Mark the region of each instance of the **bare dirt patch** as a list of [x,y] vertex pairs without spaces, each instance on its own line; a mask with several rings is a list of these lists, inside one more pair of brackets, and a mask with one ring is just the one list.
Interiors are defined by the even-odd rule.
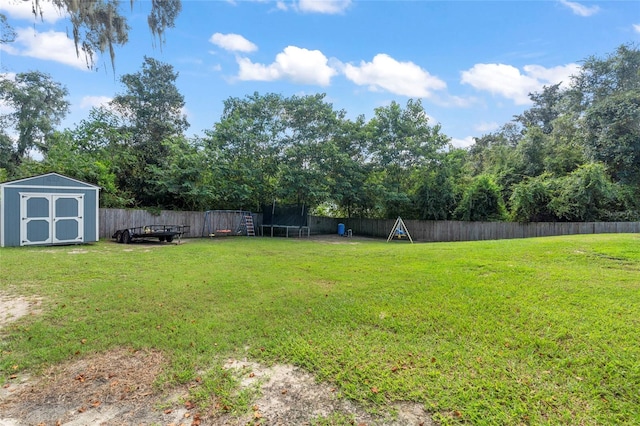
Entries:
[[34,315],[38,313],[41,302],[41,299],[34,297],[30,298],[19,296],[12,296],[0,292],[0,330],[7,324],[27,315],[33,314]]
[[166,414],[157,407],[158,397],[153,389],[153,383],[165,363],[161,353],[154,351],[132,351],[125,348],[50,368],[40,377],[31,380],[0,402],[0,410],[5,418],[0,420],[0,424],[6,423],[16,425],[64,425],[92,425],[107,424],[111,425],[150,424],[156,423],[167,424],[181,419],[179,410]]
[[403,402],[392,405],[392,412],[384,416],[376,416],[369,413],[361,406],[349,400],[339,397],[339,391],[328,384],[317,382],[314,376],[296,367],[288,365],[276,365],[267,367],[253,362],[230,360],[225,367],[238,371],[242,379],[242,386],[250,386],[259,383],[262,395],[253,403],[252,412],[229,422],[222,418],[225,422],[215,424],[236,425],[257,424],[274,425],[307,425],[320,418],[330,419],[332,415],[341,414],[343,419],[350,418],[357,425],[371,425],[400,426],[419,425],[426,426],[434,424],[429,415],[420,404]]
[[[257,398],[248,413],[237,415],[210,411],[204,412],[189,402],[189,387],[199,386],[195,383],[163,391],[154,388],[153,384],[166,365],[167,360],[160,351],[137,351],[121,348],[112,351],[74,360],[52,367],[37,377],[26,374],[11,375],[0,390],[0,426],[53,425],[79,426],[90,425],[220,425],[229,426],[252,425],[309,425],[321,418],[352,419],[355,425],[401,426],[418,425],[429,426],[434,424],[422,405],[405,402],[392,405],[388,415],[376,416],[369,413],[361,406],[339,396],[339,391],[328,384],[317,382],[312,375],[297,367],[286,365],[265,366],[246,360],[230,360],[224,365],[239,378],[242,387],[259,389]],[[0,294],[0,327],[22,316],[37,313],[40,301]]]

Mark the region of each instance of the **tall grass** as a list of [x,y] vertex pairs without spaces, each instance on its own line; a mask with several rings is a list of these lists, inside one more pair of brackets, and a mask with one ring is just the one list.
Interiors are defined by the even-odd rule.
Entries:
[[188,240],[184,245],[118,245],[106,241],[83,247],[7,248],[0,251],[0,291],[45,297],[43,314],[25,318],[4,330],[0,368],[5,377],[19,369],[36,369],[74,357],[119,346],[161,349],[173,360],[164,380],[184,382],[224,357],[247,355],[261,362],[284,362],[299,365],[338,387],[344,396],[383,410],[386,403],[398,400],[419,401],[442,423],[505,424],[640,424],[640,237],[630,234],[564,237],[463,243],[410,244],[341,240],[341,244],[293,239],[233,238],[218,240]]

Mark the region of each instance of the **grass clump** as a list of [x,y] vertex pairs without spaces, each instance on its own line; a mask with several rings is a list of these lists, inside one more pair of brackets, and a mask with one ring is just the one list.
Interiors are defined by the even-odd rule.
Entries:
[[356,424],[355,419],[352,415],[348,415],[343,413],[338,412],[332,414],[328,416],[320,416],[314,419],[310,422],[311,426],[352,426]]
[[[250,396],[234,394],[234,379],[215,364],[226,357],[249,356],[264,363],[283,362],[295,364],[336,385],[343,395],[376,408],[398,400],[420,401],[441,423],[506,424],[640,424],[640,346],[637,339],[640,326],[640,238],[635,235],[594,235],[517,240],[403,245],[376,241],[335,244],[317,241],[256,238],[189,240],[183,245],[118,245],[106,241],[88,246],[80,253],[67,247],[4,248],[0,253],[0,290],[6,293],[41,296],[45,299],[42,315],[28,317],[5,328],[0,363],[0,370],[6,377],[17,369],[31,369],[115,347],[152,348],[161,350],[173,360],[162,382],[186,383],[200,377],[205,384],[194,397],[205,402],[210,394],[229,399],[226,405],[244,407]],[[346,419],[318,419],[319,424],[342,424]]]

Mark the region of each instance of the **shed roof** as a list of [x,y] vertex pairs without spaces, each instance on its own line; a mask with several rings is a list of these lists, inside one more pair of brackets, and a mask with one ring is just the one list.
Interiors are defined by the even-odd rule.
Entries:
[[67,186],[83,187],[89,189],[100,189],[100,187],[95,185],[72,178],[54,172],[45,174],[0,183],[0,187],[6,187],[4,186],[14,187],[12,186],[21,187],[30,186],[53,187],[62,185]]

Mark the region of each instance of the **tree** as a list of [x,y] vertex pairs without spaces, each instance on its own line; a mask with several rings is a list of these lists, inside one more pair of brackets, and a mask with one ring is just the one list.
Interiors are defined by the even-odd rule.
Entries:
[[640,185],[640,89],[614,94],[609,97],[598,102],[587,109],[584,119],[585,137],[584,141],[587,147],[587,154],[592,160],[604,162],[608,167],[613,177],[618,181],[625,183]]
[[452,149],[442,154],[438,160],[423,170],[423,177],[414,197],[414,202],[418,211],[417,219],[428,220],[448,220],[452,218],[457,204],[460,198],[458,181],[462,177],[464,172],[463,168],[468,155],[467,151],[463,149]]
[[436,167],[435,169],[426,171],[421,184],[416,193],[416,199],[415,203],[418,210],[418,218],[424,220],[445,220],[450,219],[455,208],[456,203],[455,188],[453,181],[447,169],[443,167]]
[[145,184],[149,166],[168,167],[166,160],[169,150],[169,145],[163,144],[164,140],[182,136],[189,125],[183,112],[184,98],[175,85],[178,76],[171,65],[165,64],[152,58],[145,57],[141,72],[123,75],[121,81],[125,86],[126,92],[115,96],[110,105],[119,116],[126,130],[131,136],[131,144],[137,163],[131,165],[131,169],[127,171],[127,188],[134,194],[137,201],[146,206],[154,206],[156,202],[154,195],[145,189]]
[[469,171],[473,176],[486,173],[491,174],[497,174],[501,171],[508,169],[513,168],[515,149],[522,139],[522,127],[514,122],[509,122],[504,125],[498,130],[492,133],[486,134],[479,138],[475,138],[475,142],[469,149],[468,163]]
[[579,111],[584,111],[601,101],[609,98],[613,95],[640,89],[640,75],[637,71],[640,67],[640,50],[630,45],[621,45],[616,49],[615,53],[609,54],[605,59],[594,56],[589,57],[584,61],[579,73],[573,80],[572,88],[567,94],[570,98],[571,107]]
[[568,176],[561,178],[558,182],[557,194],[550,203],[550,207],[559,218],[569,221],[588,221],[607,220],[619,204],[619,188],[611,182],[603,164],[599,163],[588,163],[580,167]]
[[392,167],[401,170],[406,170],[416,166],[424,165],[435,156],[437,152],[447,146],[450,139],[440,133],[441,125],[429,126],[429,118],[423,108],[420,100],[409,99],[404,110],[398,103],[392,102],[388,107],[380,107],[375,109],[375,117],[370,121],[371,135],[370,153],[376,162],[383,167]]
[[510,201],[511,207],[511,219],[520,222],[535,222],[556,221],[558,218],[549,206],[554,196],[554,180],[546,174],[527,179],[519,183],[514,186]]
[[588,158],[593,161],[600,161],[607,165],[610,172],[615,179],[628,184],[640,185],[640,71],[640,50],[623,44],[614,53],[605,58],[590,57],[584,63],[571,92],[572,108],[582,116],[583,141]]
[[206,158],[201,148],[201,144],[199,140],[191,142],[183,137],[166,138],[162,143],[166,146],[167,155],[166,162],[162,167],[155,165],[148,165],[147,191],[154,194],[156,206],[166,209],[187,210],[196,211],[208,210],[210,205],[216,202],[219,196],[217,192],[218,182],[213,181],[214,174],[206,166]]
[[376,204],[375,189],[368,180],[371,168],[366,159],[367,134],[364,116],[359,116],[353,121],[346,119],[342,119],[333,135],[331,142],[324,148],[331,151],[327,154],[328,172],[326,178],[328,182],[330,203],[336,205],[340,217],[367,216],[372,214]]
[[[324,101],[325,94],[285,97],[275,94],[262,95],[255,93],[242,99],[232,98],[226,100],[222,119],[208,135],[205,141],[205,148],[211,160],[210,168],[215,168],[222,174],[219,203],[228,208],[252,207],[256,208],[277,198],[283,203],[302,204],[313,207],[347,197],[349,183],[345,182],[349,177],[340,176],[343,172],[349,174],[354,171],[352,161],[358,161],[356,144],[350,137],[362,123],[346,126],[343,111],[334,111],[332,105]],[[339,195],[333,191],[341,191]]]
[[13,142],[9,136],[3,131],[0,131],[0,169],[3,173],[6,179],[10,174],[12,176],[15,165],[13,162],[14,149],[13,148]]
[[546,147],[548,138],[542,129],[538,127],[530,127],[526,132],[524,136],[515,149],[515,158],[516,162],[515,169],[522,176],[528,176],[530,177],[537,176],[544,171],[544,159],[546,155]]
[[[111,109],[107,107],[95,107],[90,110],[89,115],[86,119],[81,120],[73,131],[73,137],[78,147],[83,150],[88,152],[92,152],[106,151],[110,157],[115,160],[122,152],[131,146],[132,135],[125,126],[121,118]],[[126,162],[121,163],[124,166]]]
[[[606,58],[590,57],[585,60],[579,72],[571,78],[569,88],[561,89],[560,84],[545,86],[541,92],[529,94],[534,105],[497,132],[476,139],[476,143],[469,150],[468,175],[491,174],[503,192],[503,199],[508,200],[512,218],[522,221],[545,220],[583,220],[596,217],[604,219],[637,217],[638,204],[637,189],[640,185],[640,66],[640,49],[624,44]],[[602,204],[594,203],[594,197],[601,197]]]
[[548,136],[546,154],[543,160],[545,171],[556,177],[564,176],[570,173],[586,162],[584,150],[579,133],[581,130],[578,124],[580,122],[573,113],[568,112],[555,119],[553,123],[553,130]]
[[31,149],[35,148],[45,152],[47,148],[46,139],[51,135],[54,129],[67,114],[69,107],[69,102],[65,99],[68,94],[67,88],[53,81],[49,75],[36,71],[16,74],[15,80],[9,79],[6,75],[0,76],[0,100],[5,102],[11,111],[0,116],[0,121],[4,129],[14,127],[18,136],[11,162],[18,166]]
[[258,210],[262,204],[271,202],[275,196],[275,189],[277,185],[278,161],[280,140],[284,135],[284,124],[281,119],[284,99],[281,95],[272,93],[264,95],[255,93],[244,98],[229,98],[224,101],[224,109],[221,118],[212,131],[205,132],[204,149],[208,158],[210,170],[217,170],[221,177],[217,192],[219,196],[217,202],[219,208],[237,209],[242,208]]
[[332,145],[334,137],[345,115],[344,111],[335,111],[332,105],[324,100],[325,94],[302,96],[293,96],[285,100],[282,113],[282,119],[286,129],[283,137],[280,141],[279,172],[277,194],[285,203],[298,204],[305,204],[311,207],[316,206],[328,199],[330,195],[328,183],[326,177],[331,173],[332,156],[335,152]]
[[553,129],[553,121],[558,117],[561,112],[562,102],[564,98],[564,92],[560,89],[561,83],[550,86],[544,86],[542,92],[530,93],[529,97],[533,103],[532,107],[521,114],[514,117],[515,121],[521,123],[525,128],[537,127],[541,129],[544,134],[549,134]]
[[[84,53],[89,67],[94,67],[94,56],[96,52],[104,53],[108,49],[112,66],[115,72],[115,45],[122,46],[128,42],[128,35],[130,28],[125,17],[121,13],[119,7],[119,0],[81,0],[31,0],[34,16],[42,16],[43,12],[42,5],[46,2],[50,2],[59,9],[61,13],[68,14],[73,28],[73,35],[77,54]],[[181,10],[181,0],[151,0],[151,9],[147,21],[152,34],[163,43],[166,29],[174,27],[175,21]],[[135,1],[130,0],[132,9]]]
[[108,148],[95,149],[87,149],[85,143],[77,137],[78,131],[66,130],[62,132],[55,132],[50,139],[49,148],[45,156],[41,162],[37,163],[38,169],[32,171],[39,173],[56,172],[80,180],[100,186],[100,207],[119,208],[130,206],[133,201],[130,194],[120,188],[118,184],[116,172],[117,168],[108,152]]
[[16,34],[12,27],[8,24],[7,19],[5,15],[0,13],[0,44],[9,43],[14,41],[16,37]]
[[519,149],[525,138],[522,126],[512,121],[502,126],[499,130],[476,139],[476,143],[470,148],[467,164],[468,174],[468,179],[485,174],[493,176],[495,182],[502,190],[502,197],[505,201],[510,199],[512,187],[523,179],[526,173],[536,173],[535,167],[530,170],[525,170],[528,166],[524,159],[529,155],[536,157],[540,148],[534,141],[528,141]]
[[174,71],[172,66],[145,56],[141,71],[133,74],[126,74],[121,77],[121,82],[125,87],[125,93],[116,95],[110,105],[119,113],[129,127],[135,130],[134,144],[153,150],[154,143],[162,141],[166,137],[181,135],[189,126],[183,111],[185,105],[184,96],[180,93],[175,84],[179,74]]
[[494,178],[489,175],[480,175],[474,179],[471,185],[466,189],[460,202],[455,212],[455,216],[464,221],[499,221],[506,219],[506,211],[501,194],[501,189],[495,182]]
[[378,172],[381,172],[386,198],[383,202],[387,217],[395,217],[399,215],[410,216],[415,216],[415,207],[412,202],[411,198],[418,184],[420,175],[418,170],[433,161],[437,156],[439,151],[448,146],[449,138],[440,133],[441,125],[430,126],[428,117],[422,106],[421,102],[410,99],[404,109],[396,102],[392,102],[389,106],[376,108],[374,117],[368,124],[371,142],[369,146],[368,153]]
[[[102,207],[128,207],[134,204],[134,196],[128,185],[130,170],[135,169],[137,162],[134,150],[130,143],[132,136],[122,122],[120,117],[107,107],[92,108],[87,119],[82,120],[76,128],[68,132],[72,142],[69,147],[71,158],[75,155],[92,161],[90,168],[95,167],[100,169],[84,179],[99,185],[102,189],[100,193]],[[59,163],[65,167],[65,143],[60,143],[55,151],[48,152],[43,160],[48,163]],[[68,171],[70,176],[83,180],[80,170]],[[82,167],[82,162],[71,161],[66,167],[73,166],[77,169]]]

